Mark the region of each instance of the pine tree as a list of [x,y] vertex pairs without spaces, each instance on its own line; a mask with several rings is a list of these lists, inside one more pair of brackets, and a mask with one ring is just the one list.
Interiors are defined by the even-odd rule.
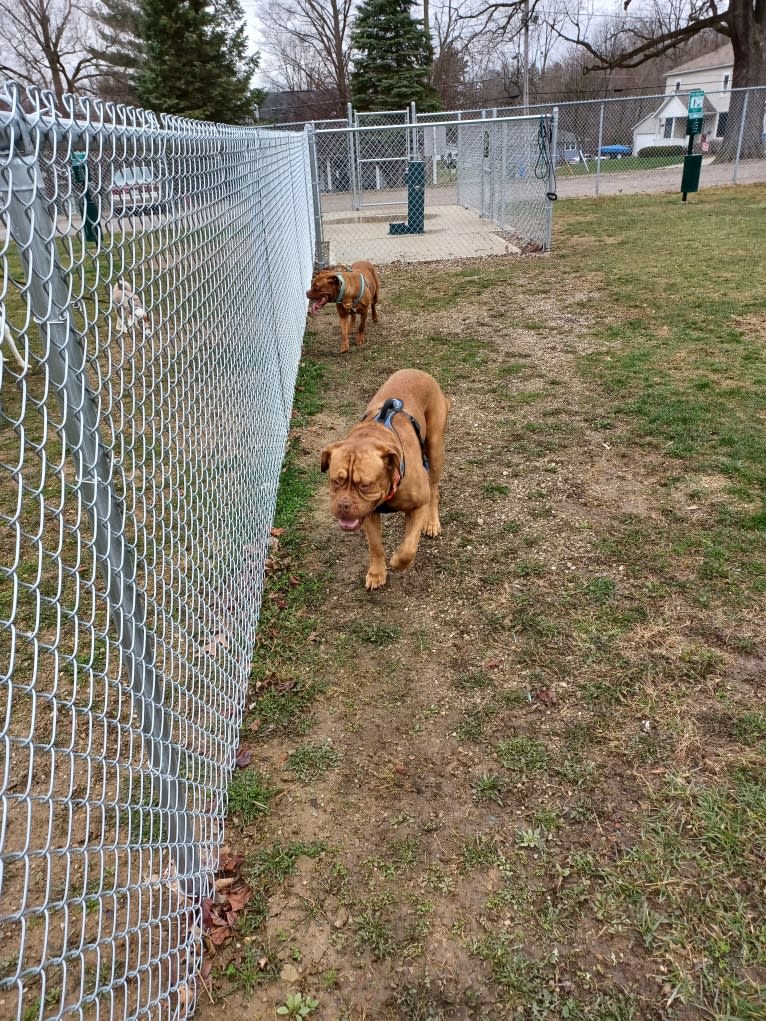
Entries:
[[99,4],[91,10],[98,41],[89,47],[89,54],[97,59],[103,70],[100,91],[104,98],[119,102],[136,103],[135,81],[139,65],[143,58],[143,45],[141,39],[141,14],[138,0],[102,0]]
[[411,12],[412,0],[364,0],[358,10],[352,35],[352,45],[354,50],[353,67],[350,80],[353,104],[360,110],[402,108],[414,101],[421,110],[438,109],[438,96],[429,83],[433,60],[433,47],[423,22],[413,18]]
[[152,110],[193,118],[231,123],[245,123],[253,120],[256,106],[262,95],[252,84],[252,77],[259,64],[259,54],[249,55],[242,5],[239,0],[141,0],[141,27],[145,48],[145,58],[137,76],[137,91],[142,104]]

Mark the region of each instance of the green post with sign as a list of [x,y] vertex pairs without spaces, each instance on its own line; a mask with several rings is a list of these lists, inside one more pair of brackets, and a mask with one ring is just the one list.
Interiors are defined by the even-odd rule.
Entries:
[[699,184],[702,158],[702,154],[693,154],[694,136],[702,132],[704,120],[704,90],[697,89],[690,92],[688,104],[686,133],[689,137],[688,149],[684,160],[681,185],[682,201],[686,201],[687,193],[697,191]]
[[98,221],[99,211],[98,204],[93,198],[87,185],[87,174],[86,151],[73,150],[71,155],[72,171],[72,178],[73,182],[83,188],[83,225],[86,242],[92,242],[99,243],[101,238],[101,229]]

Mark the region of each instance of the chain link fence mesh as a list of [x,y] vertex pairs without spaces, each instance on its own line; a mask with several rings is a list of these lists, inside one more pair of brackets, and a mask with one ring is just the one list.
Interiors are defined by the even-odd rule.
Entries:
[[[680,191],[682,163],[687,147],[686,124],[688,92],[678,92],[542,104],[520,110],[535,116],[552,114],[555,106],[558,112],[556,159],[558,194],[561,198]],[[702,155],[701,188],[766,181],[766,85],[753,88],[706,91],[702,132],[695,139],[693,151]],[[428,163],[429,193],[436,199],[438,184],[450,185],[457,178],[458,140],[462,122],[519,116],[519,106],[417,113],[414,120],[419,130],[419,150]],[[323,194],[339,193],[351,188],[350,167],[335,155],[333,143],[318,140]],[[379,165],[380,180],[373,183],[373,190],[385,191],[388,178],[382,145],[371,165]],[[323,210],[333,214],[338,201],[323,200]],[[341,129],[345,122],[325,123],[320,126]]]
[[[680,191],[682,161],[688,147],[686,128],[689,93],[679,92],[559,103],[556,160],[558,172],[557,192],[561,198]],[[766,181],[766,86],[705,92],[702,132],[695,136],[693,152],[703,155],[700,188]],[[418,124],[435,124],[484,116],[505,116],[518,112],[518,107],[500,107],[489,111],[475,110],[418,114]],[[529,113],[552,113],[554,104],[529,106]]]
[[0,92],[0,521],[0,658],[2,681],[0,712],[0,1016],[25,1021],[54,1017],[186,1017],[194,1008],[203,948],[203,904],[211,891],[261,599],[262,578],[305,323],[305,295],[315,256],[308,136],[196,123],[93,102],[55,111],[49,95],[5,85]]

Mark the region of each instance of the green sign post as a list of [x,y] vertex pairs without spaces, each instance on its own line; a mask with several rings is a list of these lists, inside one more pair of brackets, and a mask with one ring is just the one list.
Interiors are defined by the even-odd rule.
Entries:
[[704,91],[699,89],[691,92],[689,96],[686,134],[692,136],[702,133],[704,115],[703,109],[704,99]]
[[83,223],[86,242],[100,242],[101,230],[98,220],[99,210],[98,205],[94,200],[87,185],[87,165],[86,161],[87,153],[83,151],[73,150],[71,156],[72,169],[71,173],[73,182],[83,188],[83,202],[84,208]]
[[688,192],[694,192],[698,190],[701,168],[702,154],[693,154],[694,136],[702,132],[704,120],[704,90],[697,89],[690,92],[688,104],[686,133],[689,137],[687,154],[684,158],[681,187],[682,195],[682,201],[686,202]]

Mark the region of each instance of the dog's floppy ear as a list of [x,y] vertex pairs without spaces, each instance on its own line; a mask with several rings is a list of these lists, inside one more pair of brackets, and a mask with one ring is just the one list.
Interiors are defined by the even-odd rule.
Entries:
[[394,469],[398,470],[401,462],[401,455],[398,449],[392,448],[385,452],[383,458],[386,465],[389,470],[393,471]]
[[327,472],[329,467],[331,454],[333,450],[337,447],[338,443],[333,443],[324,449],[321,454],[321,461],[320,466],[323,473]]

